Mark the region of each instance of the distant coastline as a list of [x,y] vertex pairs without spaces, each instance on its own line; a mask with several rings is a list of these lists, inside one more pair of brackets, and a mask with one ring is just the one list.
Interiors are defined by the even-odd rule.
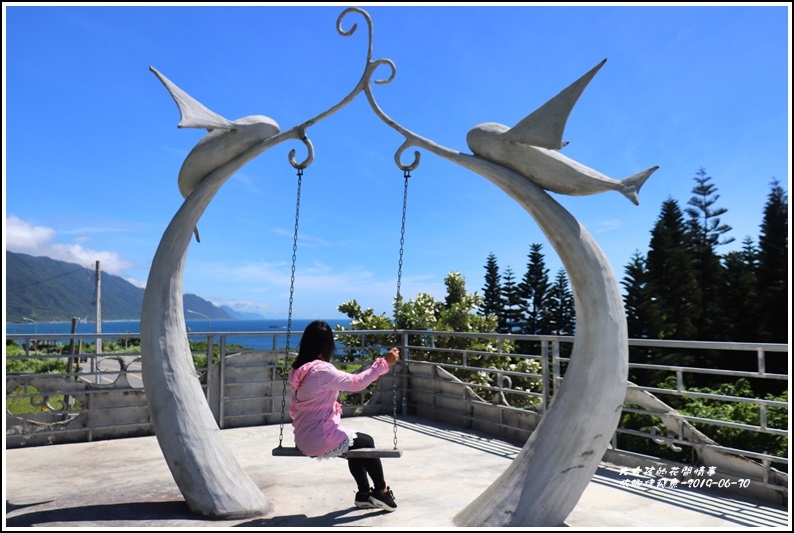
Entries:
[[[239,344],[252,349],[273,349],[273,336],[276,336],[276,348],[286,347],[285,336],[288,322],[287,318],[277,319],[224,319],[210,320],[201,318],[197,319],[186,319],[186,325],[191,338],[201,333],[225,334],[227,344]],[[56,335],[71,334],[71,322],[26,322],[6,323],[6,335]],[[140,320],[114,320],[112,321],[102,321],[102,334],[140,334]],[[76,323],[76,333],[86,337],[96,335],[96,321]],[[300,335],[308,324],[315,319],[292,319],[290,333]],[[350,328],[350,318],[342,319],[325,319],[333,329],[337,326]],[[245,335],[249,333],[265,333],[268,335]]]

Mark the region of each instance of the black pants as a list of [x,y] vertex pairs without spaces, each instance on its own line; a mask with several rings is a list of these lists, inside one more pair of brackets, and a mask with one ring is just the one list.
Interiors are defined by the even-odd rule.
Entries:
[[[380,458],[352,458],[347,460],[349,469],[357,484],[358,492],[368,492],[370,488],[369,481],[367,475],[371,478],[375,490],[383,490],[386,486],[381,462]],[[357,432],[357,435],[349,449],[371,448],[375,447],[373,438],[368,434]]]

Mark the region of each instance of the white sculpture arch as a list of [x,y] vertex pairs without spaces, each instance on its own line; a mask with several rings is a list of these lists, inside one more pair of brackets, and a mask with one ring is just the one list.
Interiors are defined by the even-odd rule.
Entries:
[[[347,37],[356,30],[342,31],[341,22],[350,11],[364,16],[370,35],[365,71],[355,89],[334,107],[312,119],[281,134],[273,119],[257,116],[231,121],[211,112],[152,68],[177,102],[182,117],[179,126],[210,129],[189,155],[178,178],[185,201],[166,229],[153,261],[145,293],[141,323],[144,379],[155,433],[172,474],[192,512],[217,519],[261,515],[271,511],[271,504],[239,466],[222,439],[197,380],[190,355],[183,313],[182,284],[187,249],[201,214],[223,184],[239,168],[270,147],[289,139],[302,140],[308,149],[308,158],[298,164],[290,151],[290,163],[300,169],[312,163],[314,151],[305,131],[312,125],[338,111],[363,90],[375,114],[407,139],[394,155],[397,165],[406,171],[419,165],[419,151],[410,165],[401,163],[402,152],[414,145],[483,175],[528,210],[558,253],[571,282],[577,317],[577,328],[571,361],[561,388],[542,421],[508,469],[483,494],[454,517],[458,526],[560,526],[575,506],[594,473],[617,426],[626,390],[628,366],[628,344],[625,314],[619,287],[606,257],[588,231],[543,189],[551,184],[528,172],[522,161],[527,150],[534,150],[534,165],[561,174],[564,194],[591,194],[616,189],[636,203],[636,193],[655,167],[618,182],[556,153],[569,111],[602,63],[512,129],[493,124],[474,127],[468,138],[474,156],[451,150],[410,132],[389,118],[376,103],[370,83],[387,84],[395,77],[396,69],[389,59],[372,60],[372,22],[366,11],[349,7],[338,16],[337,31]],[[383,64],[392,71],[386,80],[374,79],[374,71]]]

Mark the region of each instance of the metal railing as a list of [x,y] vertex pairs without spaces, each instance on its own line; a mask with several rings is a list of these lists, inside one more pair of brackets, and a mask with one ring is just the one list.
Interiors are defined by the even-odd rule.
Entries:
[[[403,358],[394,385],[385,376],[368,390],[348,397],[345,414],[392,414],[392,402],[401,401],[397,412],[450,422],[519,444],[527,440],[563,383],[574,337],[392,330],[388,331],[336,331],[339,360],[365,364],[392,344],[400,346]],[[735,370],[705,366],[638,363],[629,364],[630,379],[621,423],[611,440],[610,459],[622,454],[632,456],[635,463],[641,460],[693,464],[706,461],[729,468],[730,458],[740,457],[756,483],[778,493],[787,494],[788,456],[772,455],[768,449],[728,446],[709,436],[725,429],[741,436],[735,442],[773,441],[788,438],[788,401],[765,397],[740,397],[713,390],[706,392],[692,383],[749,380],[766,390],[787,391],[788,375],[766,370],[788,360],[789,345],[629,339],[630,352],[652,351],[656,357],[674,361],[677,353],[721,355],[727,360],[752,357],[752,369]],[[7,339],[26,347],[24,355],[6,355],[6,447],[13,447],[94,440],[151,434],[143,383],[140,377],[140,353],[59,353],[58,347],[68,348],[69,334],[8,334]],[[218,362],[210,368],[196,369],[220,428],[283,422],[282,393],[286,354],[277,348],[286,332],[246,332],[188,333],[191,341],[207,341],[206,360]],[[726,410],[739,405],[757,421],[710,418],[673,409],[672,405],[707,401]],[[228,337],[263,337],[271,350],[228,350]],[[84,339],[108,341],[139,338],[139,334],[75,334],[75,347]],[[44,371],[14,371],[21,363],[39,359]],[[658,381],[634,382],[630,376],[645,373]],[[30,347],[51,345],[53,353],[32,353]],[[392,387],[400,393],[393,398]]]

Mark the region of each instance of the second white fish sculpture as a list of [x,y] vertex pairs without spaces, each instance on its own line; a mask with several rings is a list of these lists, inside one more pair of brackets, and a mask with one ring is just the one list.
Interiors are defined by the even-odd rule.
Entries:
[[562,142],[562,136],[569,114],[586,86],[606,61],[605,59],[579,79],[525,118],[512,128],[496,123],[484,123],[474,127],[467,133],[467,143],[472,152],[478,156],[516,171],[544,189],[557,193],[576,196],[595,194],[615,189],[635,204],[639,204],[638,193],[643,184],[658,167],[658,165],[621,180],[612,179],[559,153],[558,150],[567,144]]

